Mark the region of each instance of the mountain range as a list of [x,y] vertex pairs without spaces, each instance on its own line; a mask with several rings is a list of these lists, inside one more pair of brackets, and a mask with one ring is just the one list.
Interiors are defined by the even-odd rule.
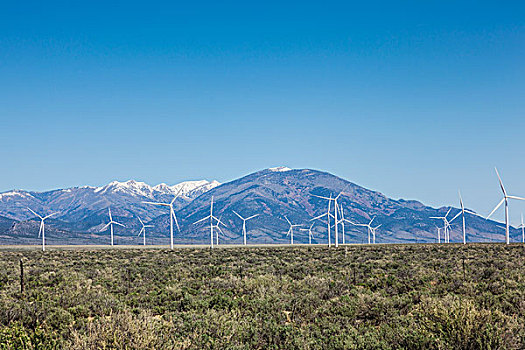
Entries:
[[[373,218],[376,225],[382,224],[377,233],[377,243],[435,242],[437,238],[437,226],[442,226],[442,222],[429,217],[444,215],[449,209],[454,216],[460,209],[450,207],[432,208],[414,200],[392,199],[376,191],[370,190],[328,173],[309,169],[291,169],[284,167],[276,167],[256,172],[230,182],[222,184],[216,181],[188,181],[171,186],[164,184],[154,186],[131,180],[124,182],[115,181],[101,187],[78,187],[42,192],[16,190],[0,193],[0,244],[39,244],[37,236],[39,222],[27,208],[46,215],[54,212],[58,214],[46,221],[46,236],[49,244],[107,244],[109,234],[101,230],[108,221],[108,207],[112,210],[113,218],[127,226],[115,229],[117,244],[135,244],[142,241],[136,236],[141,227],[137,217],[154,226],[147,231],[147,239],[150,244],[168,244],[169,216],[166,208],[142,203],[146,201],[170,202],[176,193],[181,192],[174,205],[180,228],[175,235],[175,243],[209,243],[209,221],[194,225],[199,219],[209,215],[212,197],[214,201],[214,215],[221,218],[225,225],[219,238],[219,243],[242,243],[242,221],[235,215],[234,210],[245,217],[255,214],[260,215],[247,223],[249,243],[289,243],[287,217],[292,223],[304,225],[294,231],[294,242],[305,243],[309,240],[307,229],[313,223],[314,243],[327,243],[327,222],[322,220],[311,222],[312,218],[325,213],[327,209],[327,201],[314,195],[327,196],[341,194],[339,202],[344,208],[345,217],[355,223],[367,223]],[[504,241],[504,230],[501,224],[474,214],[466,214],[468,242]],[[347,243],[364,243],[368,240],[366,228],[346,224],[345,237]],[[451,242],[463,241],[459,218],[452,225]],[[511,237],[515,242],[521,237],[518,229],[512,229]]]

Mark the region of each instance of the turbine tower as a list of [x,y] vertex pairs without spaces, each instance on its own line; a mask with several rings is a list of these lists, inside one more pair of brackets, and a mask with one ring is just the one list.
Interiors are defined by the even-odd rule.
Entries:
[[342,233],[342,244],[345,245],[345,221],[346,221],[344,217],[344,209],[342,205],[338,205],[340,209],[340,218],[339,222],[341,223]]
[[[226,225],[218,218],[213,215],[213,204],[214,198],[212,195],[211,199],[210,210],[210,215],[207,216],[193,223],[194,225],[204,221],[208,219],[210,219],[210,247],[213,248],[214,246],[214,241],[213,243],[214,235],[214,228],[217,228],[222,234],[222,231],[219,226],[221,224],[226,227]],[[217,245],[218,243],[218,232],[217,234]],[[218,223],[214,224],[214,219]]]
[[145,201],[142,203],[149,204],[159,206],[169,207],[170,214],[170,247],[173,251],[174,248],[173,225],[174,220],[180,234],[180,229],[175,213],[173,206],[173,204],[175,201],[179,196],[182,190],[182,186],[173,199],[170,203],[165,203],[153,202]]
[[140,222],[142,226],[142,227],[138,235],[139,237],[142,233],[143,237],[143,245],[146,246],[146,228],[151,228],[155,226],[151,225],[145,225],[143,221],[137,215],[137,217]]
[[243,245],[246,245],[247,243],[247,238],[246,223],[247,221],[256,217],[260,215],[258,214],[256,214],[246,218],[242,217],[240,214],[233,210],[232,210],[243,222],[242,230],[243,238]]
[[525,198],[514,196],[508,195],[506,190],[503,184],[497,168],[495,168],[496,173],[499,181],[500,187],[503,193],[503,198],[490,214],[487,217],[488,220],[492,215],[502,204],[505,204],[505,218],[506,240],[506,244],[510,244],[510,233],[509,210],[508,200],[513,199],[525,201]]
[[437,226],[436,225],[438,237],[438,244],[442,243],[441,242],[441,229],[443,228],[441,228]]
[[[465,213],[467,213],[475,215],[473,212],[466,209],[465,209],[463,201],[460,190],[459,193],[461,212],[455,216],[462,215],[462,219],[463,239],[463,243],[466,244],[466,228]],[[452,222],[455,218],[451,220]]]
[[290,234],[291,240],[291,245],[295,244],[294,243],[293,238],[293,228],[295,227],[299,227],[303,225],[297,224],[292,224],[289,219],[285,216],[284,216],[286,220],[290,226],[288,231],[286,235],[287,236],[289,236]]
[[519,227],[518,228],[522,230],[522,243],[525,244],[525,227],[523,213],[521,215],[521,223]]
[[111,246],[115,245],[114,244],[114,240],[113,227],[114,224],[124,227],[126,227],[126,226],[113,220],[110,208],[108,208],[109,220],[110,220],[108,224],[103,227],[101,231],[104,231],[108,226],[110,227],[111,239]]
[[53,213],[44,217],[43,217],[28,207],[27,209],[41,220],[40,226],[39,229],[39,233],[38,237],[40,238],[40,235],[42,238],[42,251],[45,251],[45,220],[57,214],[58,213]]

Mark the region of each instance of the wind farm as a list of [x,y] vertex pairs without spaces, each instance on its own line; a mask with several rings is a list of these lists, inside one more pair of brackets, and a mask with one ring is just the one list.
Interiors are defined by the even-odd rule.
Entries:
[[428,2],[284,1],[51,2],[4,2],[0,14],[0,136],[0,350],[95,350],[336,349],[525,350],[525,192],[523,132],[525,128],[525,2],[449,1]]
[[[509,244],[523,241],[521,226],[509,224],[504,237],[501,233],[499,223],[490,219],[498,208],[510,199],[518,200],[522,197],[507,195],[487,217],[465,207],[461,193],[459,193],[459,207],[449,206],[434,208],[419,204],[415,207],[406,207],[407,201],[396,201],[327,173],[309,169],[289,169],[285,171],[266,169],[227,183],[217,185],[207,190],[197,192],[196,197],[182,197],[181,186],[172,192],[155,194],[152,189],[137,195],[133,182],[122,183],[110,190],[105,187],[64,190],[42,194],[42,198],[54,198],[49,204],[19,192],[20,203],[11,195],[4,210],[9,211],[13,221],[4,238],[0,237],[0,243],[10,245],[20,244],[21,240],[15,234],[29,219],[27,211],[43,220],[39,228],[39,238],[43,235],[43,221],[53,216],[41,217],[31,209],[24,211],[29,206],[37,206],[48,212],[61,213],[51,224],[51,239],[57,245],[104,245],[104,237],[99,235],[109,230],[109,246],[115,246],[115,226],[120,227],[117,233],[119,244],[130,246],[137,244],[145,245],[147,228],[150,245],[162,245],[168,242],[171,250],[177,246],[224,245],[310,244],[312,233],[317,244],[336,248],[350,244],[479,243],[488,242]],[[290,183],[290,193],[294,193],[297,187],[309,188],[297,197],[272,192],[260,203],[260,193],[284,181]],[[75,190],[85,199],[88,190],[92,195],[85,207],[66,207],[57,195],[68,194],[67,203]],[[93,217],[93,224],[84,231],[78,229],[87,225],[74,220],[80,215]],[[368,200],[362,201],[361,196],[372,196],[384,204],[376,207],[370,205]],[[235,196],[247,182],[251,186],[241,192],[244,200],[237,200]],[[92,207],[109,200],[114,201],[112,207]],[[114,220],[112,210],[119,210],[119,220]],[[154,210],[154,206],[167,208],[168,212]],[[0,193],[0,217],[2,214],[2,197]],[[22,240],[34,245],[29,237]],[[326,180],[337,185],[325,185]],[[366,228],[364,236],[359,227]],[[240,212],[253,214],[245,217]],[[500,181],[500,190],[505,190]],[[297,203],[293,208],[288,203]],[[439,220],[442,225],[436,228]],[[97,224],[100,219],[104,225]],[[314,223],[318,223],[306,231]]]

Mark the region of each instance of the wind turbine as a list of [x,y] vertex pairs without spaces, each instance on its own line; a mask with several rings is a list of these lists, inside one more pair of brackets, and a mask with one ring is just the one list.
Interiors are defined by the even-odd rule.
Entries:
[[460,202],[461,212],[456,215],[450,222],[452,222],[455,218],[461,214],[462,216],[462,220],[463,238],[463,243],[466,244],[466,230],[465,213],[467,213],[475,215],[473,212],[466,209],[465,209],[461,194],[460,190],[459,193],[458,191],[459,195]]
[[222,217],[222,216],[217,219],[217,223],[215,224],[216,232],[216,244],[218,247],[219,243],[219,234],[220,232],[223,236],[224,234],[224,233],[220,227],[221,223],[223,226],[227,226],[221,221]]
[[502,204],[505,204],[505,218],[506,240],[506,244],[510,244],[510,229],[509,214],[509,210],[508,199],[512,199],[521,200],[525,201],[525,198],[514,196],[508,195],[505,189],[498,171],[496,167],[495,169],[496,173],[497,174],[500,186],[503,193],[503,198],[490,214],[487,217],[488,220]]
[[522,243],[525,244],[525,227],[523,213],[521,215],[521,223],[519,227],[522,231]]
[[232,210],[243,222],[242,230],[243,236],[243,244],[246,245],[247,243],[247,238],[246,223],[247,221],[256,217],[260,215],[258,214],[256,214],[246,218],[242,217],[240,214],[233,210]]
[[137,217],[140,222],[142,226],[142,227],[138,235],[139,237],[142,233],[143,235],[143,244],[145,247],[146,243],[146,228],[151,227],[155,227],[152,225],[145,225],[143,221],[137,215]]
[[287,236],[289,236],[290,234],[291,240],[291,245],[293,245],[293,228],[295,227],[299,227],[303,225],[297,224],[292,224],[289,219],[285,216],[284,216],[286,220],[290,226],[288,231],[286,235]]
[[[226,226],[221,220],[213,215],[213,202],[214,198],[212,195],[211,199],[210,210],[210,215],[207,216],[193,223],[194,225],[204,221],[208,219],[210,219],[210,245],[212,249],[214,245],[213,241],[214,235],[214,228],[217,228],[222,234],[222,231],[219,226],[221,224],[224,226]],[[218,232],[217,234],[217,246],[218,244]],[[214,220],[218,222],[214,225]]]
[[345,220],[355,226],[367,227],[368,237],[368,244],[371,244],[371,234],[373,237],[373,244],[375,244],[375,233],[378,228],[382,226],[382,224],[379,225],[375,227],[370,226],[375,219],[375,217],[373,217],[368,224],[361,224],[355,223],[349,220]]
[[173,204],[175,201],[179,196],[182,190],[182,186],[173,199],[170,203],[165,203],[153,202],[145,201],[142,203],[148,204],[169,207],[170,213],[170,248],[174,250],[173,235],[173,222],[175,219],[175,223],[179,232],[180,232],[180,228],[177,220],[173,206]]
[[345,245],[345,221],[346,221],[344,217],[344,209],[342,205],[338,205],[340,209],[340,218],[339,222],[341,223],[342,231],[342,244]]
[[113,225],[115,224],[123,227],[127,227],[126,226],[113,220],[112,217],[110,208],[108,208],[109,218],[110,220],[108,224],[103,227],[101,231],[104,231],[108,226],[110,227],[111,237],[111,246],[115,245],[114,244]]
[[315,224],[316,223],[312,223],[310,227],[307,229],[299,229],[302,231],[308,231],[309,239],[309,243],[311,246],[312,242],[312,238],[314,237],[313,234],[312,229]]
[[41,221],[39,229],[39,233],[38,237],[42,236],[42,251],[45,251],[45,220],[57,214],[58,213],[53,213],[44,217],[43,217],[28,207],[27,209],[36,216],[40,218]]
[[440,245],[441,241],[441,229],[443,228],[441,228],[437,226],[436,225],[438,236],[438,242]]
[[318,216],[310,220],[313,221],[319,219],[325,216],[327,217],[327,224],[328,242],[328,246],[331,247],[331,230],[330,217],[335,218],[333,214],[331,214],[331,203],[334,199],[330,193],[330,197],[319,196],[317,195],[311,195],[318,198],[329,200],[328,201],[328,208],[326,213]]
[[443,220],[444,224],[444,237],[445,243],[450,243],[450,224],[462,213],[461,211],[455,216],[450,220],[448,220],[448,215],[449,215],[452,208],[450,208],[445,215],[446,216],[440,217],[431,217],[429,218],[435,219],[439,219]]

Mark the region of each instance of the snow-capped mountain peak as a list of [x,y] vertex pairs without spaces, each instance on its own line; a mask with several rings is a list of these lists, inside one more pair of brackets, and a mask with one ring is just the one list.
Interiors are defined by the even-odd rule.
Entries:
[[171,186],[163,183],[153,186],[151,186],[143,182],[133,180],[129,180],[124,182],[114,181],[104,186],[95,188],[94,192],[99,194],[118,193],[151,198],[156,195],[176,195],[180,190],[180,195],[184,197],[194,197],[201,193],[203,193],[221,184],[216,181],[199,180],[197,181],[186,181]]
[[274,172],[283,172],[290,171],[293,169],[284,166],[281,166],[277,167],[270,168],[267,170]]

